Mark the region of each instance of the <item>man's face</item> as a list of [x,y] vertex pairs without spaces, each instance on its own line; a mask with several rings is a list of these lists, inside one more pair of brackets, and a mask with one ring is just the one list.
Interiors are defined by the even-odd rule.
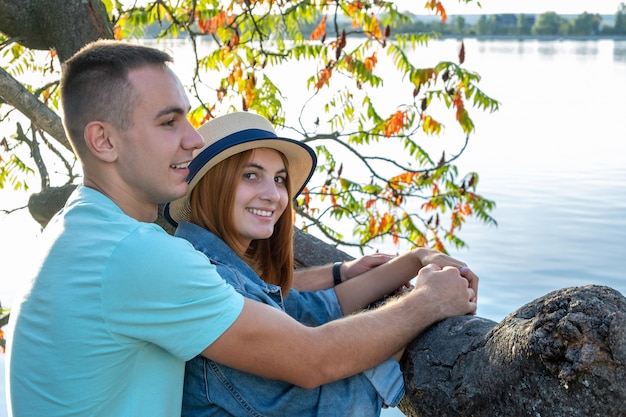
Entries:
[[188,120],[187,115],[190,107],[188,99],[180,81],[171,70],[154,67],[146,67],[130,71],[129,78],[138,97],[136,106],[131,110],[133,123],[129,129],[118,132],[122,138],[115,143],[118,148],[118,170],[129,199],[135,199],[137,204],[158,204],[173,200],[184,195],[187,189],[186,178],[189,172],[188,165],[192,158],[192,151],[201,147],[203,143],[202,138]]

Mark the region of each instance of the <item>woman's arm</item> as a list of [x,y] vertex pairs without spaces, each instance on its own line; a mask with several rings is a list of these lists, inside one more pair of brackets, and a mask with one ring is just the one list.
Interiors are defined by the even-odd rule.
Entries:
[[[315,291],[330,288],[334,286],[333,271],[333,263],[321,266],[299,269],[294,272],[294,281],[293,288],[299,291]],[[363,273],[389,261],[395,255],[379,254],[368,255],[352,260],[343,262],[340,269],[341,281],[343,282],[351,279]]]
[[[377,301],[399,289],[416,276],[421,268],[430,263],[436,264],[440,267],[450,266],[460,269],[467,266],[466,264],[442,253],[428,248],[419,248],[402,254],[379,266],[369,270],[354,278],[335,287],[335,291],[344,315],[348,315],[362,309],[371,303]],[[464,272],[463,276],[469,277]]]

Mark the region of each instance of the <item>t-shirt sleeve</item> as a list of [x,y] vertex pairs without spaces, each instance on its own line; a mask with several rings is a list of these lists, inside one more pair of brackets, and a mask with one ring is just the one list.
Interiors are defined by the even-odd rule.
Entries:
[[123,343],[154,343],[183,360],[188,360],[200,353],[226,331],[238,317],[243,307],[243,297],[221,278],[205,255],[197,251],[185,240],[173,237],[151,225],[143,225],[121,242],[110,256],[103,282],[103,311],[113,336]]

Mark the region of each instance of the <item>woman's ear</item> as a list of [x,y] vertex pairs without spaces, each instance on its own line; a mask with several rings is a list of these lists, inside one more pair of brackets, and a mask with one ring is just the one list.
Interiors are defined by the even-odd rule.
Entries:
[[111,127],[106,123],[98,121],[94,121],[87,124],[84,131],[85,142],[86,142],[88,148],[97,159],[107,162],[112,162],[117,159],[117,154],[116,149],[113,143],[110,139]]

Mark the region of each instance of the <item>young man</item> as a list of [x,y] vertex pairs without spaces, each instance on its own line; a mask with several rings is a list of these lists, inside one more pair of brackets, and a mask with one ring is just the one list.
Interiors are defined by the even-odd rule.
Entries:
[[446,317],[475,312],[478,278],[470,272],[460,275],[458,268],[416,265],[419,274],[414,291],[376,311],[355,315],[314,328],[301,325],[285,313],[243,297],[221,279],[207,258],[182,239],[174,238],[154,223],[159,205],[185,195],[192,152],[204,143],[187,118],[190,104],[180,81],[166,65],[172,60],[167,54],[151,48],[114,41],[98,41],[85,47],[65,63],[61,89],[65,128],[83,167],[84,179],[62,210],[52,219],[41,237],[41,252],[33,261],[32,285],[12,312],[7,367],[9,412],[14,416],[171,416],[180,414],[184,363],[200,353],[219,363],[264,377],[282,380],[308,389],[366,370],[399,352],[426,327]]

